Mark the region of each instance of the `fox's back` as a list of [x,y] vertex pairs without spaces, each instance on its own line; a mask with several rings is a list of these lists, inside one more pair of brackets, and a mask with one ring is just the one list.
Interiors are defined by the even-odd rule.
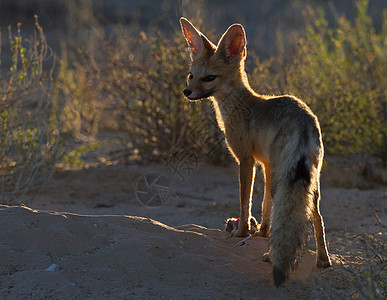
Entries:
[[263,109],[272,117],[276,119],[291,118],[298,122],[302,120],[306,122],[311,121],[315,122],[317,119],[310,108],[302,101],[294,96],[288,95],[281,95],[283,96],[264,97],[265,101],[263,103]]
[[293,96],[283,95],[284,96],[266,97],[264,101],[260,101],[260,110],[258,118],[262,118],[262,126],[278,127],[283,130],[289,133],[295,130],[303,131],[307,128],[313,131],[313,135],[320,136],[320,128],[318,120],[311,110],[304,102]]
[[[286,152],[288,153],[297,147],[302,146],[315,149],[316,152],[322,152],[323,148],[320,129],[317,118],[306,104],[297,98],[288,95],[271,97],[258,95],[252,95],[246,99],[240,99],[245,103],[240,107],[244,108],[238,113],[234,113],[234,124],[240,124],[248,130],[249,136],[235,135],[235,126],[230,129],[231,133],[228,135],[226,127],[226,137],[230,140],[229,145],[232,148],[238,148],[237,143],[242,142],[250,146],[254,154],[255,158],[261,161],[268,161],[274,152]],[[238,128],[240,132],[243,128]]]

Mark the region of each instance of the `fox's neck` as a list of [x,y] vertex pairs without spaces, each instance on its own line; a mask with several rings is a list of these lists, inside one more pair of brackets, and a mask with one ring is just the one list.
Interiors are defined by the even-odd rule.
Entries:
[[244,70],[244,63],[240,68],[238,73],[233,80],[232,80],[227,84],[224,85],[214,94],[213,99],[217,104],[219,108],[222,115],[225,113],[229,114],[229,110],[239,106],[249,98],[252,96],[259,97],[259,96],[250,86],[246,72]]
[[240,70],[238,76],[228,84],[223,86],[222,89],[217,90],[217,91],[212,98],[218,123],[221,129],[224,130],[224,123],[231,119],[235,119],[241,116],[246,108],[249,100],[253,97],[260,97],[250,86],[245,70]]
[[244,61],[241,61],[238,71],[234,76],[234,78],[230,81],[228,85],[224,86],[219,92],[214,95],[216,100],[220,103],[225,101],[232,93],[235,98],[235,94],[239,94],[238,98],[244,95],[252,95],[259,96],[251,87],[249,83],[247,75],[245,70]]

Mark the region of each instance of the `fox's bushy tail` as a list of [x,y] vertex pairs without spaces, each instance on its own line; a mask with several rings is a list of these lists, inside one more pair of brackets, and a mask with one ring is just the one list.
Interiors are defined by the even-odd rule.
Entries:
[[313,204],[313,188],[314,176],[312,163],[306,150],[305,152],[294,152],[291,156],[287,158],[285,163],[276,175],[278,180],[275,189],[271,227],[270,240],[270,256],[273,266],[273,277],[276,287],[280,286],[288,277],[290,272],[294,269],[307,241],[309,235]]

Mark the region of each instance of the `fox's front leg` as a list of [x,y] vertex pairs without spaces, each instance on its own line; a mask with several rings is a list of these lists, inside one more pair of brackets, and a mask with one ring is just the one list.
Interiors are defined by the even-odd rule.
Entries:
[[251,202],[253,186],[255,175],[255,162],[253,158],[249,159],[241,160],[239,166],[239,176],[240,198],[240,220],[238,228],[236,231],[232,232],[233,236],[243,237],[247,235],[250,230],[251,208]]
[[264,237],[268,237],[269,233],[270,223],[271,213],[272,209],[273,201],[271,193],[271,168],[269,163],[264,164],[264,172],[265,184],[264,197],[262,203],[262,219],[259,231],[255,234]]

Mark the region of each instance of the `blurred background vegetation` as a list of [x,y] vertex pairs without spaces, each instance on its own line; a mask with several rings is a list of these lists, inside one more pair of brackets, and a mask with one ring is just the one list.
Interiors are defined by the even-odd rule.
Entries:
[[101,149],[108,149],[108,156],[98,160],[110,164],[114,159],[123,158],[127,161],[153,161],[166,163],[182,155],[182,150],[195,153],[195,160],[223,164],[231,159],[222,143],[223,137],[216,124],[212,109],[207,101],[189,103],[182,95],[189,66],[189,54],[178,23],[179,16],[186,16],[215,42],[231,23],[240,22],[245,26],[248,40],[247,70],[253,87],[259,93],[273,94],[288,93],[298,96],[310,106],[320,120],[326,152],[332,154],[378,157],[384,165],[387,160],[387,67],[387,13],[384,1],[310,1],[306,4],[302,1],[194,1],[190,0],[170,1],[147,0],[143,1],[39,0],[0,0],[1,26],[0,105],[0,184],[3,197],[18,197],[29,190],[37,190],[48,178],[57,162],[84,168],[86,157]]

